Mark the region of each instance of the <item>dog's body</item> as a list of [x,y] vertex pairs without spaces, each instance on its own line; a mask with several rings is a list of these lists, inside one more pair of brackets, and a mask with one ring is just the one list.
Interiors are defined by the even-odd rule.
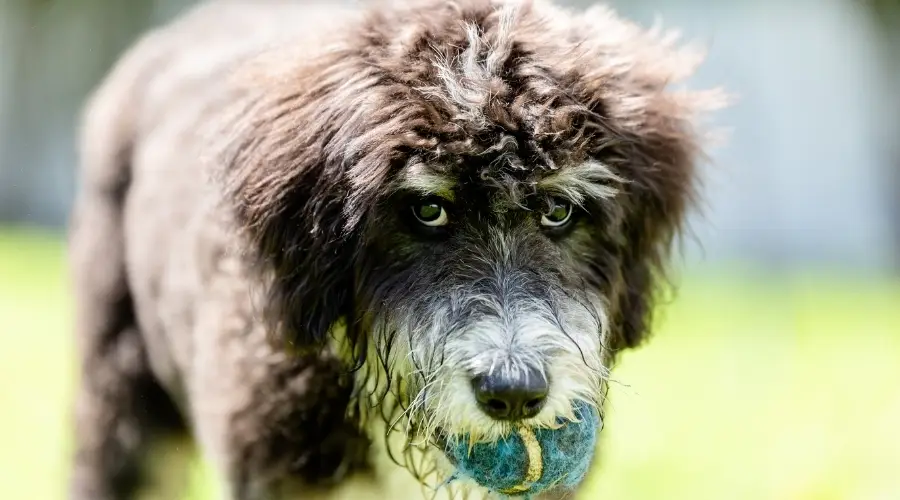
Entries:
[[[514,7],[487,0],[434,1],[372,10],[281,2],[215,2],[144,38],[119,64],[88,106],[82,144],[82,183],[74,215],[71,242],[82,372],[77,404],[77,453],[71,497],[82,500],[131,497],[140,456],[160,423],[174,418],[187,424],[234,499],[259,499],[340,495],[340,485],[363,483],[373,495],[447,478],[448,465],[433,443],[442,436],[463,433],[493,440],[514,425],[472,396],[469,379],[539,374],[546,386],[533,410],[519,408],[520,420],[534,426],[550,425],[580,399],[602,408],[606,374],[617,351],[637,344],[644,335],[655,278],[689,202],[697,144],[690,122],[701,101],[696,95],[664,93],[668,80],[684,76],[684,55],[602,10],[584,19],[542,4]],[[395,456],[416,474],[385,480],[386,429],[401,437]],[[414,217],[397,215],[394,206],[413,206]]]

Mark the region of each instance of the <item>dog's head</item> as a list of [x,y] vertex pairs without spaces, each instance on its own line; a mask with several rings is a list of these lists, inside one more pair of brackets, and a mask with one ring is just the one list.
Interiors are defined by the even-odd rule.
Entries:
[[693,52],[675,49],[672,39],[643,31],[602,8],[575,15],[542,3],[437,0],[377,9],[314,58],[291,60],[276,76],[264,80],[231,150],[228,175],[241,219],[272,275],[269,311],[279,338],[296,349],[321,349],[335,324],[344,323],[355,360],[366,360],[364,371],[405,400],[411,425],[428,436],[437,431],[492,439],[508,432],[514,421],[543,427],[570,413],[576,399],[600,407],[608,367],[617,351],[637,345],[647,334],[651,304],[670,246],[693,196],[694,163],[700,151],[693,118],[711,102],[708,94],[667,91],[667,85],[688,75],[698,60]]

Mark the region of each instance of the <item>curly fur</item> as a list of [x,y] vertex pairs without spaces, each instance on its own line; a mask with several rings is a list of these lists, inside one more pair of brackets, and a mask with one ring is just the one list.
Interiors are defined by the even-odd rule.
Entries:
[[[421,482],[441,481],[442,462],[433,440],[444,431],[493,439],[510,428],[475,411],[465,380],[473,373],[535,369],[554,383],[546,406],[531,423],[540,426],[570,412],[572,400],[583,400],[602,409],[608,371],[619,351],[639,345],[648,333],[654,296],[664,280],[665,262],[694,196],[695,166],[702,144],[695,119],[722,103],[718,93],[669,90],[701,61],[697,52],[676,46],[676,37],[628,24],[604,6],[573,13],[540,1],[473,0],[396,2],[356,8],[279,1],[249,2],[219,0],[145,36],[118,64],[87,106],[83,128],[81,184],[71,228],[71,252],[82,376],[77,403],[77,448],[71,494],[76,499],[131,498],[139,482],[139,457],[162,424],[182,420],[224,479],[231,499],[282,498],[288,489],[327,496],[352,478],[363,478],[374,491],[379,481],[373,457],[379,449],[393,456]],[[454,231],[437,239],[412,230],[396,209],[421,196],[436,196],[457,207]],[[554,197],[572,201],[582,215],[566,234],[548,238],[533,222]],[[397,448],[378,434],[399,435]]]

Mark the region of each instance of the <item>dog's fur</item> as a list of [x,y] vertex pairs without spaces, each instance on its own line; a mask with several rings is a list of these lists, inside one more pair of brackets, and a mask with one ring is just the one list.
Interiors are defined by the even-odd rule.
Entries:
[[[447,478],[448,465],[433,443],[461,433],[493,440],[510,426],[478,411],[468,380],[481,373],[537,371],[551,383],[546,405],[527,423],[543,427],[570,413],[573,400],[584,400],[602,409],[608,373],[618,351],[638,345],[647,334],[652,303],[671,245],[694,193],[694,164],[701,150],[694,116],[716,102],[712,94],[669,91],[666,86],[688,75],[699,60],[695,52],[675,47],[675,38],[628,24],[603,7],[575,14],[538,1],[420,0],[360,8],[272,1],[211,3],[146,36],[116,67],[87,107],[83,131],[81,183],[71,231],[71,254],[77,302],[77,329],[82,369],[77,404],[77,453],[70,496],[75,499],[130,498],[136,490],[140,458],[161,424],[185,423],[235,499],[283,498],[291,488],[302,496],[338,494],[339,485],[365,477],[374,492],[384,480],[378,457],[388,452],[419,481],[434,485]],[[424,197],[444,203],[451,219],[444,228],[426,228],[412,218],[409,206]],[[548,231],[539,221],[554,199],[574,203],[577,217],[565,230]]]

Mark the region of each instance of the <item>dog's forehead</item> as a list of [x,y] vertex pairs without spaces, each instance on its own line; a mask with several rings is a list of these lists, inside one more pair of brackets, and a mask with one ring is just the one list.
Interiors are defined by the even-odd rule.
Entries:
[[494,210],[505,210],[522,205],[528,196],[537,195],[563,198],[576,204],[582,204],[589,200],[602,200],[614,197],[618,193],[617,185],[622,181],[609,166],[599,160],[587,159],[578,162],[549,165],[538,160],[526,161],[513,152],[490,155],[429,160],[416,156],[408,162],[399,177],[399,188],[404,191],[414,192],[424,196],[437,196],[456,202],[464,199],[468,202],[482,201],[489,202]]
[[[619,179],[611,167],[597,158],[598,145],[609,139],[586,124],[594,113],[570,92],[571,82],[564,81],[533,53],[524,50],[520,39],[537,36],[529,31],[530,10],[505,4],[492,6],[479,16],[473,15],[464,23],[452,23],[442,29],[420,35],[428,40],[421,52],[407,53],[416,71],[403,64],[394,81],[404,81],[407,110],[414,110],[408,135],[429,146],[410,157],[400,175],[400,185],[403,190],[453,199],[465,192],[467,200],[490,200],[494,208],[507,208],[521,205],[524,197],[537,194],[565,197],[577,204],[589,199],[612,197],[615,193],[613,186]],[[417,76],[409,79],[410,70]]]

